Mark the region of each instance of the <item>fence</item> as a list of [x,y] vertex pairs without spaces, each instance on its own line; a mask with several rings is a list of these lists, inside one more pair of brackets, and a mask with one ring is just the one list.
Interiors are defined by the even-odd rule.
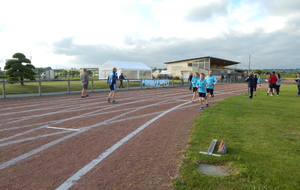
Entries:
[[[79,79],[54,80],[47,80],[40,79],[33,81],[24,81],[25,86],[21,86],[19,81],[12,81],[0,80],[0,85],[2,86],[2,90],[0,87],[0,95],[2,94],[3,99],[9,98],[28,97],[45,96],[50,95],[54,95],[71,94],[80,93],[82,89],[81,83]],[[124,88],[121,90],[145,89],[154,88],[177,87],[184,86],[189,86],[189,81],[183,81],[179,80],[169,79],[168,86],[151,86],[143,85],[142,79],[124,79],[123,84]],[[105,79],[91,79],[89,85],[88,92],[110,91]],[[222,81],[218,80],[218,83],[228,83],[245,82],[244,79],[239,79],[233,78],[230,80]],[[117,87],[120,83],[118,80]],[[12,83],[19,83],[17,84],[10,84]]]
[[[20,81],[12,81],[0,80],[0,83],[2,87],[2,91],[0,88],[0,93],[3,99],[9,98],[20,97],[32,97],[37,96],[50,95],[69,94],[80,93],[82,89],[81,83],[79,79],[55,80],[47,80],[39,79],[35,81],[24,81],[24,86],[20,85]],[[123,86],[122,90],[142,89],[155,88],[161,88],[156,86],[149,86],[143,85],[142,80],[144,79],[127,79],[123,81]],[[106,83],[106,80],[95,79],[91,79],[89,85],[88,92],[111,91]],[[188,86],[188,81],[183,82],[179,80],[169,80],[169,87],[182,86]],[[121,84],[118,80],[117,87]],[[18,84],[11,84],[16,83]]]

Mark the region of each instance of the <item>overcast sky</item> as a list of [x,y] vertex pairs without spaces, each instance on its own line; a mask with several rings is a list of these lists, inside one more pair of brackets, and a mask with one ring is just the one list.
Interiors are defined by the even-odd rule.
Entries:
[[11,58],[14,53],[19,52],[24,53],[26,57],[31,58],[34,67],[71,68],[97,68],[108,60],[112,60],[132,62],[141,62],[151,67],[166,68],[165,62],[209,56],[241,62],[236,68],[247,69],[250,55],[251,69],[263,69],[300,68],[300,0],[83,0],[0,0],[0,66],[3,70],[6,59]]

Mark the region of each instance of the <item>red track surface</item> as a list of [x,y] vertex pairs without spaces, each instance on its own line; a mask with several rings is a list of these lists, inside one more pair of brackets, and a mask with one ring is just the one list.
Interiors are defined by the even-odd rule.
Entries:
[[[185,87],[177,87],[173,88],[165,88],[129,91],[117,91],[118,104],[113,104],[106,101],[107,92],[103,93],[92,93],[90,98],[80,99],[80,95],[69,95],[45,97],[1,100],[0,121],[0,189],[121,189],[172,189],[172,181],[176,175],[184,152],[186,148],[190,131],[193,125],[193,119],[201,114],[199,102],[191,102],[191,92]],[[215,102],[230,96],[247,92],[247,83],[240,84],[221,84],[216,86],[214,98],[208,99],[211,107]],[[247,94],[244,101],[252,101],[247,99]]]

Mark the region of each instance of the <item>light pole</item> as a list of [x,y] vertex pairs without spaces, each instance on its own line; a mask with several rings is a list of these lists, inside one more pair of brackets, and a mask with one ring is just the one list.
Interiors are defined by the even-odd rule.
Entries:
[[250,67],[251,59],[251,55],[249,53],[249,58],[248,69],[248,73],[250,73]]

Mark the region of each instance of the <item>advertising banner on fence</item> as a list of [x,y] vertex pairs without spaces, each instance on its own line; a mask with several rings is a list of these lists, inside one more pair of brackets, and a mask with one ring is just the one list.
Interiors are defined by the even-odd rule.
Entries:
[[142,85],[145,86],[169,86],[169,80],[167,79],[151,80],[149,79],[143,79],[142,81]]

